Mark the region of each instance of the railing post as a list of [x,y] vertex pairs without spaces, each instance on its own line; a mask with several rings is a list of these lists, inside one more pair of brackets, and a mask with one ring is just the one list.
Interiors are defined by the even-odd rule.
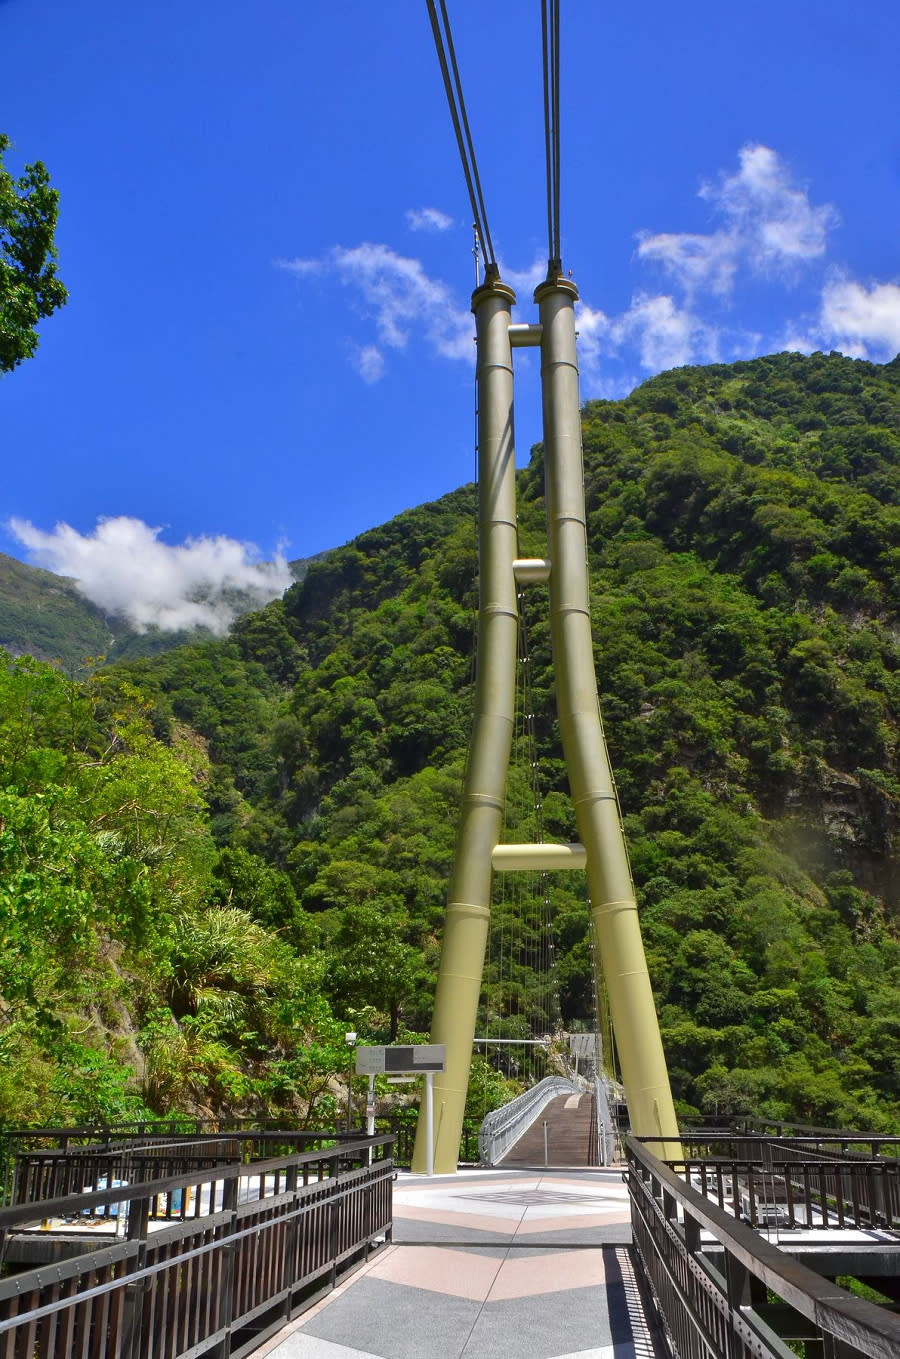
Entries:
[[728,1310],[726,1341],[727,1349],[723,1359],[738,1359],[742,1352],[739,1339],[735,1331],[734,1316],[751,1303],[749,1272],[732,1254],[726,1247],[725,1256],[725,1273]]
[[338,1199],[332,1191],[329,1201],[329,1254],[331,1262],[330,1282],[332,1288],[336,1285],[337,1271],[336,1257],[337,1253],[337,1217]]
[[225,1227],[219,1293],[219,1319],[225,1331],[225,1336],[211,1353],[215,1359],[229,1359],[231,1352],[232,1324],[235,1316],[234,1286],[237,1242],[226,1238],[233,1237],[236,1229],[239,1177],[235,1176],[224,1181],[222,1210],[230,1214],[230,1220]]
[[285,1190],[292,1195],[288,1211],[291,1215],[287,1227],[285,1249],[285,1261],[283,1282],[282,1286],[286,1291],[284,1310],[286,1322],[291,1320],[292,1306],[292,1290],[296,1280],[296,1267],[299,1245],[300,1218],[296,1211],[298,1207],[297,1186],[298,1177],[296,1163],[286,1167],[286,1181]]
[[[143,1304],[148,1285],[146,1279],[126,1284],[124,1302],[122,1359],[140,1359],[143,1318]],[[129,1272],[134,1273],[143,1268],[145,1261],[149,1219],[150,1199],[131,1200],[129,1204],[126,1239],[138,1243],[137,1253],[129,1265]]]

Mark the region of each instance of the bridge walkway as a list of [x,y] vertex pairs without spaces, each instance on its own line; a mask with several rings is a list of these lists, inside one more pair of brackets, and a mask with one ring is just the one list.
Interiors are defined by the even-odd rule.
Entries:
[[576,1094],[559,1096],[548,1104],[510,1149],[501,1163],[505,1168],[545,1166],[585,1167],[598,1165],[597,1130],[593,1095],[587,1091]]
[[663,1359],[667,1354],[633,1269],[628,1193],[619,1170],[579,1169],[464,1170],[455,1176],[428,1178],[401,1173],[395,1185],[393,1242],[337,1289],[256,1351],[253,1359],[491,1359]]

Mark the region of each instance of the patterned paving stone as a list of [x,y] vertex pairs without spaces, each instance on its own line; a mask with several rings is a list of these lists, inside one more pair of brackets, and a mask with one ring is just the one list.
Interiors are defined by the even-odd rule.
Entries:
[[631,1260],[627,1192],[618,1175],[564,1171],[556,1173],[491,1173],[434,1179],[400,1176],[395,1191],[394,1243],[263,1349],[273,1359],[663,1359],[646,1319]]
[[585,1206],[596,1207],[598,1199],[596,1194],[579,1194],[565,1191],[536,1189],[520,1193],[510,1190],[503,1191],[460,1194],[455,1197],[470,1201],[513,1204],[530,1207],[551,1205],[555,1207],[562,1206],[566,1207]]

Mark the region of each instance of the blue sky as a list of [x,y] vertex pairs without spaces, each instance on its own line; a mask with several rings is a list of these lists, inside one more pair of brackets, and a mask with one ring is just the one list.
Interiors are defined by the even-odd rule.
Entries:
[[[284,578],[257,561],[312,555],[474,476],[470,217],[423,0],[341,0],[328,6],[273,0],[123,5],[120,0],[0,0],[4,68],[0,128],[14,140],[9,169],[41,157],[61,192],[60,271],[71,293],[67,308],[43,324],[38,355],[0,383],[0,550],[81,578],[91,596],[144,622],[185,622],[172,603],[234,581],[272,592]],[[900,98],[900,7],[886,0],[855,9],[827,0],[606,7],[589,0],[562,3],[562,255],[580,288],[583,396],[618,396],[663,367],[791,349],[834,348],[882,362],[900,350]],[[494,243],[529,320],[531,287],[545,263],[539,0],[448,0]],[[540,434],[534,356],[519,350],[517,432],[522,460]]]

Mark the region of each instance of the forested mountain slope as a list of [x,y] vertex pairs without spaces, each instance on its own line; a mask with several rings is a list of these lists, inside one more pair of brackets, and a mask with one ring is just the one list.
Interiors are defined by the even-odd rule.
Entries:
[[[676,370],[651,380],[622,402],[591,402],[583,413],[597,675],[640,899],[644,934],[676,1096],[684,1109],[743,1110],[900,1131],[900,958],[897,741],[900,530],[900,361],[882,367],[836,356],[781,355],[734,365]],[[40,949],[75,950],[83,977],[104,976],[90,998],[66,966],[57,993],[47,993],[38,965],[5,1005],[0,1050],[54,1076],[73,1115],[87,1096],[66,1094],[65,1043],[76,1042],[120,1101],[132,1098],[116,1074],[122,1054],[144,1075],[141,1098],[156,1108],[305,1109],[339,1067],[343,1020],[371,1038],[427,1026],[471,705],[475,595],[475,491],[468,487],[369,532],[315,564],[282,600],[239,620],[228,639],[114,667],[81,689],[22,665],[5,678],[2,796],[31,839],[0,834],[13,920],[43,910]],[[544,826],[549,838],[573,836],[554,716],[544,591],[533,587],[523,596]],[[590,1021],[584,889],[574,874],[554,881],[552,904],[564,1018]],[[520,552],[544,555],[541,449],[520,476]],[[508,838],[528,838],[535,816],[529,771],[517,765],[511,779]],[[73,934],[56,859],[69,833],[79,842],[64,862],[90,861]],[[520,1032],[507,982],[489,968],[488,1006],[496,1022]],[[4,1088],[0,1064],[0,1114],[22,1116],[27,1083]],[[30,895],[29,872],[54,881],[54,914]],[[111,884],[101,917],[90,915],[106,873]],[[528,994],[528,955],[518,968]]]
[[[0,647],[14,656],[27,654],[36,658],[51,661],[74,673],[83,672],[87,658],[121,659],[152,655],[207,638],[211,635],[205,628],[188,629],[177,632],[154,627],[139,629],[123,617],[100,608],[81,591],[76,580],[34,567],[0,552]],[[245,612],[259,602],[260,597],[234,589],[228,598],[236,613]],[[312,559],[299,559],[288,564],[293,578],[301,581]]]
[[86,657],[104,654],[113,640],[109,625],[101,611],[80,595],[74,581],[23,563],[0,552],[0,646],[14,655],[27,653],[41,659],[57,659],[73,668],[83,665]]

